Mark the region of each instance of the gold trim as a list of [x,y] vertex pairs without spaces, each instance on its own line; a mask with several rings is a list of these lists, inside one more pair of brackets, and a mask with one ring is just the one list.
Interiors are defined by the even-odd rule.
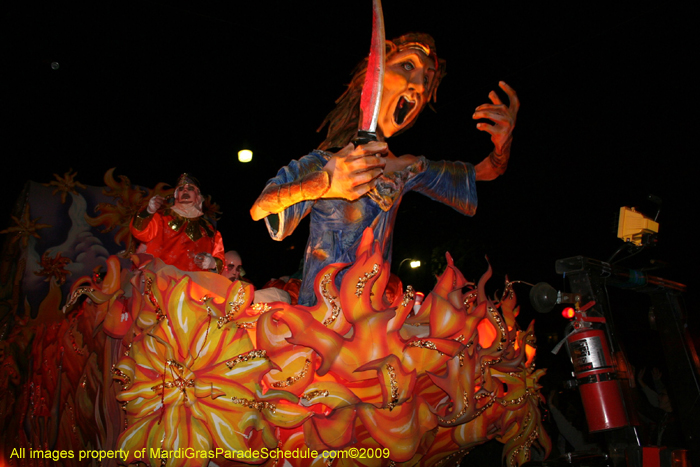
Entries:
[[211,238],[215,237],[215,230],[212,225],[203,215],[196,218],[186,218],[181,216],[169,208],[163,213],[174,218],[168,222],[168,225],[173,231],[180,232],[184,226],[185,230],[185,234],[193,241],[197,241],[205,235]]

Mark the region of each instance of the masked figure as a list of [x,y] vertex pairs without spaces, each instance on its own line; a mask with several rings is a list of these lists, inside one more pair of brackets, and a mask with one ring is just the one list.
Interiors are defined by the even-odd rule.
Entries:
[[221,235],[205,217],[201,209],[203,200],[198,182],[187,174],[182,174],[178,180],[174,195],[174,204],[168,208],[163,197],[155,196],[150,199],[147,207],[135,215],[130,227],[132,235],[145,244],[145,252],[163,260],[167,264],[172,265],[184,271],[215,270],[221,273],[224,262],[224,249]]
[[[382,97],[378,122],[378,141],[355,147],[352,140],[358,128],[361,91],[367,69],[367,59],[358,66],[351,83],[323,124],[329,123],[328,136],[318,149],[281,169],[271,180],[250,211],[254,220],[265,219],[270,234],[274,240],[281,240],[292,233],[303,217],[311,215],[310,236],[305,253],[304,275],[299,298],[300,305],[315,304],[314,280],[319,271],[328,264],[340,262],[354,263],[356,250],[365,228],[373,228],[375,239],[379,241],[386,261],[390,261],[394,221],[403,195],[409,191],[417,191],[466,215],[474,215],[477,206],[476,181],[494,179],[505,172],[510,152],[511,139],[519,104],[515,92],[503,81],[499,84],[509,97],[509,105],[504,104],[493,90],[489,96],[491,103],[477,107],[473,119],[490,119],[494,123],[477,123],[477,129],[490,133],[495,148],[489,156],[476,166],[460,161],[431,161],[421,156],[405,155],[397,157],[389,149],[385,140],[411,127],[426,104],[435,100],[436,91],[445,71],[445,62],[437,57],[433,38],[425,34],[409,34],[387,42],[386,64]],[[342,272],[335,279],[339,283],[342,278]]]

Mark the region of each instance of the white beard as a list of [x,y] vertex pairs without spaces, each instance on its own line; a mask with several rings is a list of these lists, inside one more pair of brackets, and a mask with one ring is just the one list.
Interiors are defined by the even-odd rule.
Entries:
[[204,213],[193,204],[182,204],[176,202],[171,209],[175,212],[181,216],[185,218],[196,218],[202,216]]

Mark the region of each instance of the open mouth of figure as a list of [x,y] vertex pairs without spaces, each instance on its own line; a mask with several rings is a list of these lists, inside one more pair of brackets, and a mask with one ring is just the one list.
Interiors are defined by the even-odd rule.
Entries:
[[402,125],[405,121],[407,116],[408,116],[417,104],[413,101],[409,100],[403,96],[401,96],[396,107],[394,114],[394,121],[398,126]]

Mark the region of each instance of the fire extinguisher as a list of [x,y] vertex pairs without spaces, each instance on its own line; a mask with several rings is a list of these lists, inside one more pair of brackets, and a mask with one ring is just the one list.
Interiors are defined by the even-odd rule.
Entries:
[[592,328],[592,322],[605,323],[605,318],[589,317],[584,312],[595,304],[592,302],[578,310],[572,323],[574,330],[566,336],[567,347],[574,369],[574,374],[579,388],[590,433],[618,428],[629,425],[619,381],[616,376],[616,369],[604,330]]

